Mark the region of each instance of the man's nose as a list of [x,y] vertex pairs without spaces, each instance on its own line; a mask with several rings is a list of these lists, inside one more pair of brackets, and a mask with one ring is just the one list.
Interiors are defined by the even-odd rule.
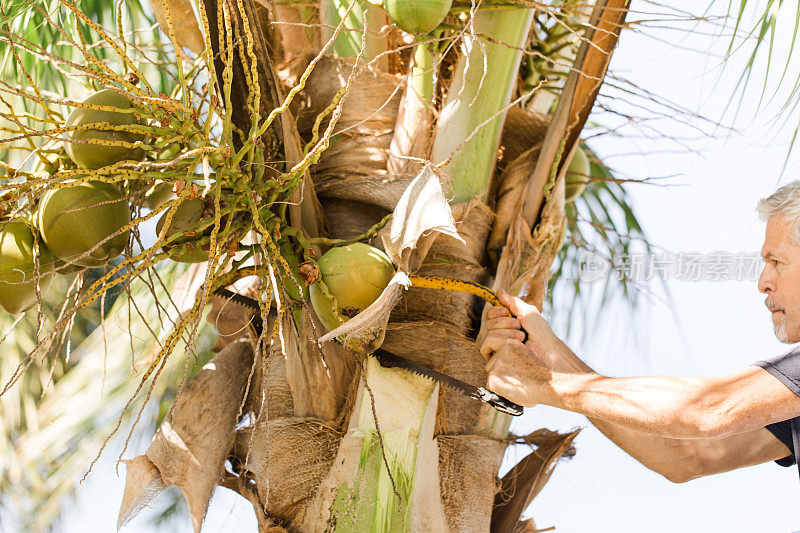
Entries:
[[775,291],[776,286],[774,277],[770,271],[769,265],[765,265],[760,276],[758,283],[758,289],[761,293],[768,294]]

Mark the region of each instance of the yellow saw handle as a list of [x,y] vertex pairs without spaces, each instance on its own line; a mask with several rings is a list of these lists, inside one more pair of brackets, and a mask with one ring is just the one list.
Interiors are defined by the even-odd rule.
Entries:
[[[468,293],[480,297],[485,301],[495,306],[504,306],[495,293],[489,288],[478,283],[454,279],[431,276],[408,275],[414,287],[427,288],[445,290],[451,290]],[[523,343],[527,341],[528,337],[527,332],[523,329],[525,336]],[[513,314],[509,308],[509,313]]]

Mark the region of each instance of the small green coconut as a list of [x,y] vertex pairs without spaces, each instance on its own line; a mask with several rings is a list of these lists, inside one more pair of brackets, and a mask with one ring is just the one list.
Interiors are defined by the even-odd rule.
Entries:
[[571,202],[583,193],[590,179],[591,173],[589,160],[584,150],[578,145],[568,167],[565,179],[565,202]]
[[[174,240],[164,247],[165,251],[177,244],[194,243],[203,235],[197,235],[192,229],[204,218],[205,202],[202,198],[194,198],[181,201],[176,208],[165,235],[165,240],[180,234],[186,234]],[[209,256],[209,250],[203,250],[199,245],[181,254],[171,256],[172,260],[185,263],[198,263],[207,261]],[[168,211],[159,219],[155,231],[160,234],[166,222]]]
[[[144,140],[146,136],[128,131],[117,131],[99,128],[72,131],[67,134],[68,140],[65,144],[66,151],[74,163],[80,167],[90,169],[97,169],[124,160],[141,161],[145,155],[144,150],[117,145],[103,145],[93,141],[122,141],[130,143]],[[74,108],[66,122],[66,126],[77,126],[89,124],[106,123],[116,126],[124,126],[142,124],[133,112],[119,112],[81,108]],[[127,97],[111,89],[104,89],[87,98],[83,103],[120,109],[130,109],[134,106]],[[68,142],[70,141],[90,141],[88,142]]]
[[384,7],[392,21],[405,32],[415,35],[423,35],[429,33],[439,26],[450,10],[453,0],[385,0]]
[[[29,225],[21,219],[0,223],[0,307],[12,314],[18,314],[32,307],[37,303],[34,250],[34,235]],[[40,242],[38,247],[39,259],[39,289],[42,294],[48,289],[53,276],[54,260],[49,250]]]
[[156,210],[173,196],[173,184],[171,183],[158,181],[146,191],[144,198],[143,205],[149,209]]
[[[89,181],[47,191],[41,198],[38,211],[37,224],[45,244],[57,258],[66,262],[74,261],[78,266],[95,267],[104,265],[121,254],[128,242],[130,232],[126,231],[104,242],[106,238],[117,232],[131,221],[129,207],[119,189],[114,185],[99,181]],[[76,258],[91,250],[88,255],[80,259]]]
[[[329,330],[335,329],[343,322],[359,313],[375,301],[385,289],[395,272],[392,262],[386,254],[374,247],[361,243],[357,243],[346,246],[333,248],[324,254],[318,262],[320,277],[325,287],[316,282],[310,286],[310,298],[314,309],[324,326]],[[333,302],[326,294],[325,288],[329,295],[335,298],[337,310],[342,320],[333,312]]]

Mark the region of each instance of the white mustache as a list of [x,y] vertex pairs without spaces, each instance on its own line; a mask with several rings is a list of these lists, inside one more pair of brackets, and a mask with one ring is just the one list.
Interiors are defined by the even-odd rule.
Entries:
[[768,299],[766,300],[765,301],[765,305],[771,312],[774,311],[779,311],[784,312],[784,309]]

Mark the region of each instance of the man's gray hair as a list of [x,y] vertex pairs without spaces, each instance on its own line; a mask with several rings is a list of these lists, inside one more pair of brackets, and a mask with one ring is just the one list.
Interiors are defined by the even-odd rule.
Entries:
[[796,242],[800,245],[800,180],[797,180],[781,187],[770,196],[759,201],[757,209],[762,220],[767,221],[774,216],[786,215],[787,220],[792,224]]

